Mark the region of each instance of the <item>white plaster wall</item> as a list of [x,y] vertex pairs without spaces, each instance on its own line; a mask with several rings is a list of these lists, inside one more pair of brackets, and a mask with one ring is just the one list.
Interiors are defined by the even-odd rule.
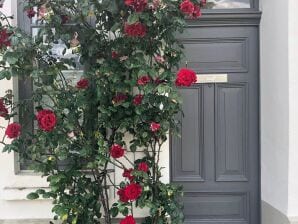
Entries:
[[263,13],[261,27],[261,122],[262,178],[262,199],[266,202],[286,215],[291,220],[296,220],[298,216],[298,109],[298,16],[297,12],[298,8],[298,0],[289,0],[281,2],[278,0],[263,0],[261,5]]
[[263,12],[260,31],[261,35],[261,165],[262,199],[285,214],[287,213],[288,205],[288,176],[289,154],[289,70],[288,63],[289,55],[288,46],[289,42],[288,37],[288,14],[289,2],[277,0],[263,0],[261,3],[261,9]]
[[[38,175],[22,173],[23,174],[16,174],[15,165],[16,161],[13,153],[9,154],[1,153],[2,150],[0,146],[0,220],[19,219],[49,219],[53,217],[51,210],[52,206],[51,201],[45,200],[30,201],[25,199],[27,194],[41,187],[43,188],[48,186],[46,180]],[[161,167],[164,167],[162,180],[165,182],[169,182],[169,144],[168,142],[163,146],[162,150],[160,162]],[[16,15],[17,7],[16,0],[6,0],[3,9],[0,10],[7,15]],[[6,90],[13,89],[13,81],[0,80],[0,97],[4,95]],[[116,172],[115,180],[118,182],[122,179],[122,171]],[[145,212],[139,210],[135,212],[135,217],[140,216]],[[6,126],[4,119],[0,118],[0,126]],[[142,153],[136,153],[135,157],[143,157]],[[16,24],[17,19],[16,16],[12,23]],[[3,130],[0,129],[0,136],[3,136]],[[127,153],[129,157],[133,158],[132,153]],[[111,190],[111,196],[115,193]]]
[[290,80],[289,85],[289,100],[290,104],[289,113],[289,192],[288,215],[290,217],[298,217],[298,13],[298,0],[289,0],[289,34],[288,38],[289,44],[289,76]]

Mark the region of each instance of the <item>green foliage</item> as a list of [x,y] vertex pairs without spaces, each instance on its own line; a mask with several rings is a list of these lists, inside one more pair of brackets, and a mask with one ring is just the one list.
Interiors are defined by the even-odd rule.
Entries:
[[[25,9],[45,7],[47,13],[38,20],[42,25],[37,36],[33,39],[21,30],[2,23],[0,28],[9,30],[11,47],[3,47],[0,51],[1,55],[0,66],[0,79],[9,79],[13,76],[32,82],[34,86],[31,97],[21,102],[9,103],[13,115],[6,118],[10,120],[19,110],[19,115],[26,114],[31,119],[36,119],[35,114],[42,109],[51,109],[57,117],[57,123],[53,131],[43,131],[35,125],[33,132],[30,128],[24,128],[22,135],[4,148],[4,152],[20,152],[21,158],[33,161],[32,168],[46,176],[50,187],[49,192],[42,189],[28,195],[28,199],[36,199],[40,196],[53,199],[53,212],[65,223],[89,224],[100,223],[103,217],[106,224],[111,223],[111,217],[116,217],[120,214],[126,216],[132,213],[132,205],[142,208],[149,208],[150,214],[143,223],[166,223],[169,217],[172,223],[181,224],[183,219],[182,208],[178,198],[182,196],[182,189],[172,184],[164,184],[160,181],[161,169],[158,164],[162,145],[168,138],[169,130],[177,130],[177,122],[174,117],[181,109],[181,100],[174,83],[175,77],[174,69],[178,68],[182,53],[182,48],[175,38],[176,32],[182,32],[185,25],[184,16],[179,9],[180,0],[162,0],[155,9],[147,9],[142,12],[136,12],[130,7],[126,6],[122,0],[83,1],[71,0],[56,0],[48,1],[32,0],[27,2]],[[108,186],[112,185],[109,168],[111,164],[122,169],[133,168],[134,181],[142,186],[142,195],[134,202],[119,202],[109,205]],[[69,81],[65,74],[65,70],[77,69],[78,65],[73,59],[63,57],[57,58],[52,53],[53,45],[44,43],[45,36],[48,43],[57,43],[63,40],[67,47],[63,52],[71,50],[75,54],[80,55],[80,62],[84,69],[83,78],[89,81],[88,87],[84,89],[76,88],[76,83]],[[112,159],[108,150],[114,144],[119,144],[134,153],[138,150],[143,150],[145,156],[140,160],[130,161],[131,167],[125,167],[121,159]],[[124,28],[126,22],[131,25],[140,22],[148,28],[144,37],[131,37],[125,33]],[[138,170],[139,162],[146,162],[150,168],[147,173]],[[145,85],[138,84],[138,79],[143,76],[150,76],[150,81]],[[137,105],[133,103],[136,94],[143,94],[142,102]],[[150,127],[151,121],[160,124],[159,131],[152,131]],[[126,178],[119,186],[113,186],[117,189],[125,187],[129,182]],[[120,93],[127,97],[123,100],[114,99]],[[156,56],[161,57],[164,61],[156,61]],[[130,142],[126,141],[126,135],[130,135]],[[154,1],[148,1],[151,5]]]

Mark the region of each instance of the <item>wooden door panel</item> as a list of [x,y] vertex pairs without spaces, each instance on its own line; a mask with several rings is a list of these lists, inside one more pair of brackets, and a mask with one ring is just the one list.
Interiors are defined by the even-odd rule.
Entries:
[[248,122],[248,118],[247,114],[248,110],[248,98],[247,83],[235,83],[221,84],[215,86],[215,133],[216,131],[215,140],[216,172],[216,181],[248,181],[247,144]]
[[[172,167],[174,168],[172,173],[172,177],[174,181],[203,181],[203,169],[202,171],[203,163],[203,151],[202,126],[203,122],[202,117],[203,116],[202,109],[203,109],[202,102],[202,88],[199,87],[197,88],[181,89],[181,94],[184,100],[183,107],[183,111],[187,111],[187,116],[183,116],[181,112],[178,116],[180,120],[183,120],[180,127],[181,133],[181,138],[175,138],[174,140],[177,147],[175,151],[173,151],[172,158]],[[193,130],[190,132],[187,130]]]
[[247,193],[224,193],[210,192],[208,193],[190,192],[185,194],[184,198],[185,214],[187,217],[187,223],[196,223],[197,220],[204,221],[211,220],[219,222],[227,222],[227,220],[232,220],[237,223],[248,223],[249,211],[249,198]]

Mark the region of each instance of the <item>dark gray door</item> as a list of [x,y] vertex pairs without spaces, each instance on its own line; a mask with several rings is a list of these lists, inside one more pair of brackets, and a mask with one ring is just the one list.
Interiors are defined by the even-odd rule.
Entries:
[[186,60],[189,67],[202,74],[215,73],[228,73],[228,83],[197,84],[189,88],[180,89],[184,100],[183,106],[184,116],[180,116],[181,121],[181,138],[173,137],[171,148],[171,181],[184,186],[184,211],[186,218],[185,223],[216,224],[260,224],[259,215],[259,121],[259,84],[258,61],[258,28],[254,26],[248,26],[202,27],[190,26],[180,38],[185,47]]

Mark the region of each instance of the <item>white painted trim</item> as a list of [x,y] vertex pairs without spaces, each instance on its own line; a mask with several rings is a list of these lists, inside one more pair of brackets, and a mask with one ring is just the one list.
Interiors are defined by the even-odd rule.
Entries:
[[54,221],[49,219],[21,219],[19,220],[0,220],[0,224],[25,224],[23,223],[30,224],[49,224],[50,221],[54,223],[52,224],[58,224],[62,223],[58,221]]
[[[27,195],[30,193],[35,191],[39,189],[43,189],[47,191],[49,190],[49,188],[41,187],[30,187],[23,188],[19,187],[20,188],[12,187],[11,188],[5,187],[2,192],[1,199],[7,201],[20,201],[27,200]],[[40,199],[38,200],[43,200],[52,201],[51,199]]]

